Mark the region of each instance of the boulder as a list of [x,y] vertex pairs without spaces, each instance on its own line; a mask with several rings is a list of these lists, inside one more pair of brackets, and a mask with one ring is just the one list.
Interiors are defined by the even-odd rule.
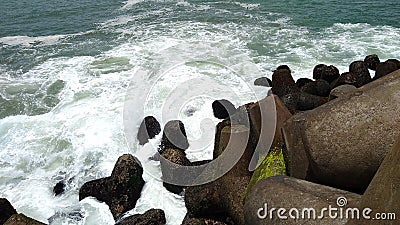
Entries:
[[65,185],[64,181],[62,181],[58,182],[55,186],[54,185],[53,192],[55,195],[56,196],[63,194],[65,190],[66,185]]
[[400,67],[396,61],[394,60],[387,60],[387,61],[380,63],[377,65],[375,74],[374,79],[377,79],[393,72],[399,69],[400,69]]
[[187,216],[183,219],[182,225],[228,225],[228,223],[222,222],[218,220],[214,219],[196,218],[191,218]]
[[364,62],[366,63],[368,68],[372,70],[376,70],[377,65],[380,63],[380,59],[379,59],[378,55],[374,54],[370,55],[369,55],[364,58]]
[[297,110],[305,111],[314,109],[328,102],[328,98],[314,95],[302,92],[297,95]]
[[367,64],[363,61],[355,61],[351,63],[349,67],[349,72],[355,75],[356,81],[356,83],[354,84],[356,87],[360,87],[368,83],[372,80],[369,72]]
[[308,78],[300,78],[296,81],[296,85],[300,88],[304,86],[304,85],[313,81],[314,80],[312,80]]
[[3,225],[45,225],[45,224],[35,220],[31,218],[26,216],[23,214],[15,214],[11,216]]
[[348,94],[353,92],[357,90],[357,88],[355,86],[346,84],[345,85],[341,85],[331,90],[329,97],[329,100],[333,100],[334,99]]
[[17,214],[17,212],[8,200],[4,198],[0,198],[0,224],[2,224],[6,222],[12,215]]
[[160,209],[151,209],[142,214],[138,214],[130,216],[117,223],[116,225],[165,225],[166,223],[166,219],[164,211]]
[[221,99],[219,100],[215,100],[212,104],[213,113],[216,118],[220,119],[224,119],[228,118],[236,112],[236,109],[234,105],[229,101],[225,99]]
[[283,128],[286,146],[287,165],[290,176],[342,189],[361,193],[365,190],[372,179],[384,157],[394,143],[395,139],[400,133],[399,127],[400,123],[400,97],[400,70],[393,73],[364,86],[352,93],[329,102],[319,108],[296,115],[289,119]]
[[311,82],[308,83],[301,87],[301,91],[314,95],[324,97],[328,97],[331,89],[330,90],[330,85],[327,80],[319,79],[318,80]]
[[185,151],[189,146],[189,144],[186,133],[184,123],[179,120],[172,120],[167,122],[164,127],[163,134],[160,146],[158,151],[161,153],[166,149],[170,148],[175,149],[180,149],[181,151]]
[[[357,207],[360,199],[359,195],[345,191],[309,182],[291,177],[281,176],[276,176],[260,180],[251,190],[245,203],[245,224],[258,225],[264,225],[268,224],[279,225],[319,225],[323,224],[336,225],[343,225],[347,222],[346,218],[330,218],[328,208],[336,208],[335,214],[339,214],[339,208],[345,212],[349,208]],[[326,210],[323,218],[320,218],[324,209]],[[341,201],[347,201],[347,206]],[[287,218],[278,218],[282,216]]]
[[[358,220],[351,220],[345,225],[359,225],[357,224],[376,225],[384,224],[387,225],[396,225],[400,224],[400,178],[400,140],[398,137],[396,143],[386,156],[364,194],[361,198],[360,205],[360,209],[370,208],[373,212],[386,213],[382,216],[380,221],[378,217],[374,219],[375,215],[372,213],[366,216],[371,216],[372,220],[368,218],[362,217]],[[387,218],[382,220],[385,216]]]
[[291,73],[291,68],[290,70],[289,66],[285,65],[281,65],[277,67],[276,70],[285,69],[290,71]]
[[148,140],[153,138],[161,132],[161,128],[159,123],[156,118],[155,118],[152,116],[146,116],[141,123],[138,131],[137,138],[139,140],[139,144],[142,145],[148,142]]
[[326,81],[329,83],[333,82],[335,80],[340,76],[339,71],[336,67],[332,65],[328,66],[324,64],[320,64],[316,66],[315,65],[313,72],[313,79],[317,80],[321,79]]
[[299,89],[294,80],[289,69],[278,69],[276,70],[275,70],[272,76],[272,92],[280,97],[285,95],[288,94],[299,92]]
[[142,177],[143,171],[138,159],[129,154],[125,154],[120,156],[117,161],[110,177],[108,177],[90,181],[84,184],[79,191],[79,201],[90,196],[97,198],[98,200],[106,203],[109,207],[115,219],[119,218],[120,215],[134,208],[138,199],[139,199],[141,192],[145,182]]
[[346,73],[342,73],[338,79],[331,83],[331,87],[332,89],[338,86],[345,85],[351,85],[356,86],[357,84],[357,77],[354,73],[348,72],[344,72]]
[[259,77],[261,78],[257,78],[254,82],[254,85],[257,86],[261,86],[270,87],[272,86],[272,82],[269,78],[265,77]]
[[[187,158],[185,153],[179,150],[170,148],[165,150],[164,150],[161,155],[166,159],[175,164],[183,166],[189,166],[192,164],[191,163]],[[163,186],[169,191],[176,194],[180,194],[183,190],[184,187],[163,182]],[[165,165],[163,162],[165,161],[161,161],[161,168],[163,179],[164,179],[168,176],[176,176],[176,175],[173,170],[173,168],[165,169]]]

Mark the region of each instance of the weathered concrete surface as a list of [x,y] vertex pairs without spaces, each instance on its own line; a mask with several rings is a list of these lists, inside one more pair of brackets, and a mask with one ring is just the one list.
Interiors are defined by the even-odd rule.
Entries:
[[45,224],[35,220],[31,218],[26,216],[23,214],[15,214],[9,218],[3,225],[45,225]]
[[[397,143],[390,151],[385,158],[374,177],[361,199],[360,207],[361,209],[368,208],[372,209],[371,218],[376,217],[375,213],[385,213],[386,218],[391,217],[394,219],[380,220],[367,220],[363,217],[358,220],[351,220],[345,225],[357,225],[361,224],[366,225],[379,225],[383,224],[388,225],[396,225],[400,224],[400,152],[400,139],[398,139]],[[382,218],[383,215],[378,215]]]
[[[271,225],[343,225],[348,221],[345,217],[342,219],[333,219],[329,217],[328,210],[323,213],[324,217],[320,219],[323,208],[340,208],[337,203],[338,197],[346,197],[348,204],[342,209],[357,207],[361,196],[356,194],[333,188],[326,186],[320,185],[291,177],[281,176],[276,176],[261,180],[253,187],[246,200],[245,207],[245,224],[252,225],[262,225],[266,224]],[[286,219],[282,219],[278,217],[277,209],[283,208],[287,211],[281,215],[289,217]],[[289,216],[297,217],[296,213],[288,214],[292,208],[299,210],[298,220],[293,219]],[[309,214],[305,211],[304,217],[302,217],[303,209],[312,208],[315,210],[315,220],[313,212]],[[269,211],[273,208],[277,208],[272,213]]]
[[400,71],[397,71],[360,88],[355,92],[332,101],[316,109],[296,115],[289,119],[283,129],[287,149],[288,169],[291,176],[342,189],[363,192],[369,184],[386,154],[393,145],[400,132],[400,79]]

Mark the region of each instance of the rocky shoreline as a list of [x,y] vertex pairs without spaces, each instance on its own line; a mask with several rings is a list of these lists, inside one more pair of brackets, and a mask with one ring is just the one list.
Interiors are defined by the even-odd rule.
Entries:
[[[165,182],[164,186],[169,192],[185,195],[185,204],[188,211],[182,225],[226,225],[290,224],[351,225],[360,223],[349,218],[334,219],[330,218],[294,220],[278,218],[263,218],[260,214],[266,203],[271,207],[290,209],[312,208],[320,210],[329,205],[337,206],[337,199],[342,196],[349,202],[341,208],[370,207],[381,212],[394,213],[400,218],[400,143],[400,132],[397,128],[400,124],[400,60],[392,59],[381,62],[377,55],[369,55],[362,61],[355,61],[350,64],[348,72],[340,73],[336,66],[320,64],[314,67],[313,80],[305,78],[294,80],[289,67],[285,65],[280,66],[272,73],[272,79],[265,77],[254,80],[254,85],[271,87],[271,92],[262,100],[235,108],[233,104],[223,99],[215,101],[213,105],[214,116],[222,120],[216,127],[213,160],[227,152],[229,143],[234,142],[236,146],[246,146],[237,163],[224,175],[212,182],[196,186],[181,186]],[[141,215],[134,215],[121,220],[121,215],[134,208],[141,194],[145,182],[142,177],[143,170],[138,159],[128,153],[118,158],[111,176],[87,182],[79,190],[79,200],[91,196],[107,204],[117,224],[153,225],[166,224],[165,213],[159,209],[152,209]],[[155,159],[163,158],[173,163],[176,167],[169,166],[161,160],[162,176],[173,180],[178,166],[190,167],[205,165],[211,161],[192,162],[187,159],[185,151],[189,145],[186,135],[185,126],[180,120],[168,121],[163,130],[162,140]],[[6,199],[0,199],[0,224],[44,224],[18,213]],[[137,137],[141,145],[162,131],[157,119],[150,116],[145,118],[140,126]],[[262,113],[272,101],[276,111],[276,127],[265,126],[271,118],[263,118]],[[258,155],[259,165],[254,172],[248,170],[257,148],[268,149],[268,155]],[[63,193],[63,184],[57,184],[54,189],[56,196]],[[361,224],[382,224],[377,220],[368,220],[364,219]],[[385,221],[389,225],[399,224],[399,218]],[[265,142],[272,133],[272,143]],[[369,71],[375,71],[373,78]]]

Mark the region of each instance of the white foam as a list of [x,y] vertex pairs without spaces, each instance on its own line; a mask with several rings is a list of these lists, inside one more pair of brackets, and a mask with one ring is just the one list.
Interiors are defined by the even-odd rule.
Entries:
[[0,39],[0,43],[13,46],[20,45],[26,46],[30,46],[34,44],[47,45],[52,45],[56,44],[62,39],[66,37],[68,35],[51,35],[49,36],[40,36],[36,37],[24,36],[15,36],[1,37]]

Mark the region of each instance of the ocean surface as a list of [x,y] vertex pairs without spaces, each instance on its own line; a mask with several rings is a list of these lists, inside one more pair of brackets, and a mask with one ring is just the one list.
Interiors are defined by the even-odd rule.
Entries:
[[[106,205],[91,198],[78,202],[79,188],[89,180],[109,176],[118,157],[124,153],[130,153],[139,157],[145,169],[144,177],[146,184],[137,205],[128,214],[142,213],[151,208],[165,209],[168,225],[179,225],[186,213],[183,197],[169,193],[162,187],[159,163],[146,159],[155,152],[160,135],[145,146],[138,146],[135,135],[143,116],[153,115],[163,124],[172,119],[181,119],[185,124],[191,146],[188,152],[189,160],[211,159],[215,124],[219,121],[212,116],[211,102],[218,98],[227,98],[237,106],[266,96],[268,89],[252,86],[254,79],[263,76],[271,77],[272,71],[281,64],[287,64],[292,70],[295,78],[312,77],[313,66],[322,63],[336,65],[341,72],[346,72],[350,63],[355,60],[362,60],[367,54],[378,54],[381,59],[400,58],[400,6],[396,1],[380,0],[349,1],[345,0],[237,1],[156,1],[138,0],[56,1],[32,0],[12,1],[0,0],[0,196],[8,199],[18,211],[45,223],[90,225],[114,224],[113,218]],[[51,189],[60,181],[66,181],[66,191],[63,195],[55,197]]]

